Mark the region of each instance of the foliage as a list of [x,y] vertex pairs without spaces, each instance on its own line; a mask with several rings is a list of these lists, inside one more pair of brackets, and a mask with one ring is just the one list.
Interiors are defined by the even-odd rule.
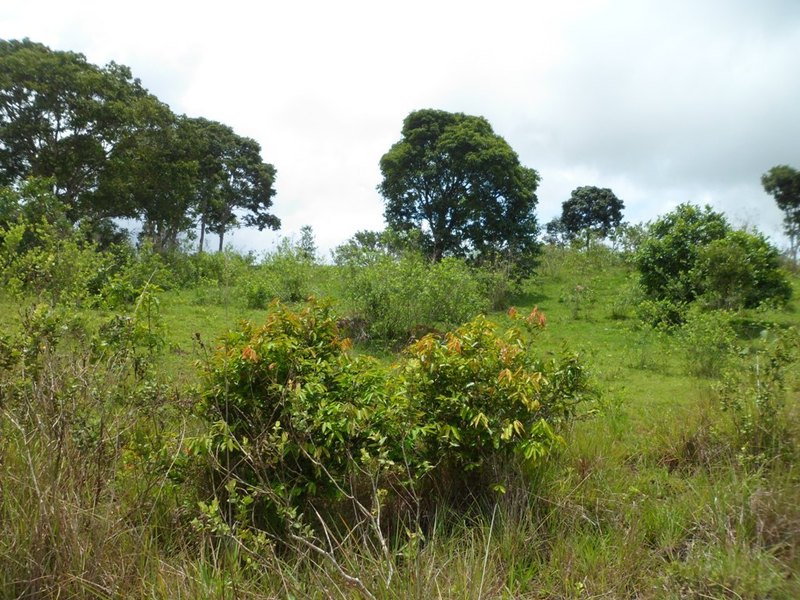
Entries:
[[760,467],[781,456],[792,458],[791,442],[786,413],[786,381],[789,368],[800,358],[800,337],[795,329],[780,331],[766,329],[761,333],[761,338],[753,348],[742,353],[738,362],[726,372],[718,388],[723,409],[728,412],[733,428],[733,442],[745,466]]
[[[85,301],[100,283],[109,261],[107,256],[99,253],[76,232],[58,218],[62,213],[51,207],[59,205],[58,201],[49,194],[38,194],[39,207],[32,202],[21,205],[17,219],[0,226],[0,277],[7,289],[18,296],[29,294],[48,301],[53,307],[57,304],[79,304]],[[28,215],[40,214],[39,221],[28,221]],[[42,210],[41,203],[50,204],[51,210]],[[57,213],[52,222],[46,219],[53,218],[52,209]]]
[[305,246],[288,238],[283,238],[274,252],[267,254],[260,266],[240,283],[247,308],[264,309],[275,299],[287,302],[298,302],[312,295],[311,281],[317,266],[313,255],[307,244],[313,244],[313,238],[306,237]]
[[760,178],[766,192],[773,196],[780,210],[784,212],[784,229],[790,241],[790,249],[796,264],[798,248],[800,244],[800,171],[787,165],[779,165],[772,168]]
[[[391,501],[401,503],[443,477],[456,481],[465,474],[515,457],[526,465],[536,464],[564,441],[557,435],[573,416],[578,403],[591,393],[584,369],[575,355],[546,361],[533,356],[524,333],[544,326],[544,316],[536,310],[525,318],[511,314],[517,325],[498,336],[494,324],[481,317],[441,337],[429,334],[408,347],[400,364],[386,371],[373,362],[348,356],[349,340],[339,337],[336,319],[325,304],[312,302],[296,312],[274,303],[263,327],[244,322],[238,332],[232,332],[205,368],[201,411],[213,425],[209,434],[192,442],[194,451],[209,459],[220,483],[231,482],[227,493],[244,494],[252,499],[243,504],[248,520],[269,528],[301,523],[310,506],[348,497],[375,476],[379,485],[392,485]],[[485,473],[500,491],[510,484],[505,473]],[[463,492],[480,495],[480,488]]]
[[273,303],[263,327],[244,322],[239,331],[232,333],[205,368],[201,412],[214,424],[208,437],[194,442],[195,450],[211,457],[214,468],[226,481],[233,477],[257,503],[255,507],[274,525],[299,518],[293,511],[311,497],[337,496],[337,485],[346,485],[346,477],[353,469],[353,460],[367,465],[374,457],[386,456],[388,433],[397,441],[402,420],[398,415],[404,408],[402,403],[390,401],[381,379],[372,373],[369,364],[349,359],[346,353],[350,342],[339,337],[335,318],[326,305],[311,303],[297,312]]
[[425,243],[424,251],[437,261],[446,256],[468,257],[479,262],[500,258],[518,265],[522,273],[530,273],[536,251],[537,226],[534,211],[537,201],[535,193],[539,177],[534,170],[522,166],[516,154],[502,137],[496,134],[485,118],[429,109],[412,112],[404,121],[401,138],[381,159],[382,181],[378,188],[386,201],[385,217],[389,226],[399,231],[419,230]]
[[714,308],[754,307],[768,299],[782,304],[791,297],[792,289],[780,265],[780,257],[778,251],[760,234],[738,230],[728,232],[724,238],[716,240],[701,248],[695,268],[698,280],[697,287],[702,293],[702,302]]
[[439,327],[449,327],[462,323],[488,308],[488,303],[482,292],[482,283],[462,260],[450,257],[434,264],[415,254],[408,254],[399,259],[384,255],[373,258],[371,264],[362,266],[351,264],[342,267],[346,274],[344,278],[344,292],[352,313],[365,322],[371,338],[392,342],[405,342],[415,336]]
[[[562,441],[555,431],[571,419],[578,403],[588,392],[586,375],[575,356],[545,364],[531,352],[521,328],[514,326],[501,335],[494,333],[495,325],[481,316],[441,337],[429,334],[411,345],[404,352],[408,358],[402,373],[403,395],[412,399],[412,405],[433,428],[426,428],[424,454],[429,462],[462,471],[481,468],[488,460],[517,454],[524,462],[533,463],[546,456]],[[544,316],[536,310],[523,319],[513,311],[509,314],[529,330],[544,327]]]
[[102,68],[88,63],[83,55],[71,52],[54,51],[41,44],[26,40],[0,40],[0,181],[3,185],[17,184],[32,176],[53,178],[55,194],[75,211],[72,215],[81,216],[92,211],[90,195],[100,182],[103,170],[114,151],[124,145],[130,137],[143,123],[142,119],[163,112],[164,108],[133,78],[129,69],[113,62]]
[[728,365],[738,348],[736,334],[732,324],[732,315],[725,311],[702,311],[693,307],[684,314],[685,319],[677,333],[680,345],[683,351],[687,371],[692,375],[698,377],[718,377]]
[[21,187],[28,178],[49,178],[54,196],[62,202],[68,222],[78,225],[104,245],[114,239],[113,217],[137,218],[143,221],[142,235],[159,251],[175,250],[179,235],[193,228],[199,215],[202,239],[207,228],[220,236],[220,250],[224,233],[241,219],[249,226],[277,229],[281,222],[269,212],[272,202],[275,168],[261,159],[259,143],[237,135],[229,127],[215,122],[175,115],[168,107],[146,91],[127,67],[112,62],[102,68],[87,62],[82,54],[60,51],[26,40],[0,40],[0,185]]
[[201,178],[197,190],[198,199],[195,210],[200,215],[200,233],[199,248],[201,253],[204,249],[206,228],[219,236],[218,252],[223,250],[225,232],[239,224],[237,213],[244,212],[244,224],[256,227],[260,231],[266,228],[278,230],[281,221],[269,212],[275,192],[273,186],[276,172],[274,167],[261,159],[261,147],[255,140],[239,136],[228,126],[201,118],[187,119],[194,144],[194,150]]
[[602,238],[608,237],[614,229],[619,226],[622,220],[622,212],[624,204],[610,189],[591,186],[583,186],[573,190],[569,199],[562,204],[562,213],[559,221],[560,227],[568,238],[575,238],[584,235],[588,247],[591,234],[595,234]]
[[752,307],[766,300],[783,301],[788,299],[791,289],[783,273],[779,268],[777,251],[760,235],[731,229],[724,217],[707,206],[702,209],[689,204],[683,204],[651,225],[646,239],[641,245],[635,259],[640,275],[640,282],[646,294],[653,300],[666,301],[677,306],[702,298],[707,304],[729,308]]

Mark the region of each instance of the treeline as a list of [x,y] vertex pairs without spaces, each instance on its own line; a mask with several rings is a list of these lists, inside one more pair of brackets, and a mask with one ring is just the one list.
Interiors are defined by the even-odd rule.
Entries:
[[[142,234],[157,250],[174,248],[182,232],[199,228],[201,250],[208,232],[218,236],[221,249],[225,234],[239,224],[277,230],[281,221],[270,212],[274,192],[275,167],[263,161],[257,141],[237,134],[229,126],[206,119],[174,114],[167,105],[146,90],[127,67],[112,62],[102,68],[88,62],[82,54],[54,50],[26,39],[0,42],[0,184],[19,191],[30,179],[45,179],[68,222],[81,228],[103,247],[121,238],[113,218],[137,218],[143,225]],[[5,204],[5,213],[20,209]],[[7,221],[15,215],[0,215]],[[45,213],[31,218],[48,217]]]

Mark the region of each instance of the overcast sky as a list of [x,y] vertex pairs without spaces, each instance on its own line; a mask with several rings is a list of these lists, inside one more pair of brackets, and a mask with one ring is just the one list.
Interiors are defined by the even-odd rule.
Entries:
[[780,212],[760,185],[760,175],[776,164],[800,165],[800,0],[608,0],[530,1],[408,0],[397,2],[339,0],[190,2],[141,0],[137,2],[41,0],[1,0],[0,39],[29,38],[56,49],[78,51],[100,66],[112,60],[129,66],[148,89],[177,112],[217,120],[260,142],[265,160],[278,168],[274,211],[284,224],[280,233],[240,231],[232,239],[241,250],[272,248],[278,235],[297,235],[301,226],[312,225],[321,251],[328,251],[360,229],[383,229],[379,159],[399,137],[403,118],[414,109],[435,108],[484,116],[518,153],[522,162],[540,173],[538,216],[542,225],[557,215],[572,189],[585,184],[611,188],[626,203],[625,218],[633,223],[652,219],[682,202],[707,203],[726,212],[734,224],[756,226],[782,245]]

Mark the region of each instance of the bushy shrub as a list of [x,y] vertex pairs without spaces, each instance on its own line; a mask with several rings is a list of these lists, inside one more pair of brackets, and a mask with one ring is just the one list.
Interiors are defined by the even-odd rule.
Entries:
[[98,275],[106,270],[108,258],[97,252],[93,246],[85,242],[74,232],[63,232],[55,225],[47,221],[29,222],[23,219],[8,225],[0,231],[0,275],[6,288],[17,294],[30,294],[47,301],[52,305],[59,303],[80,304],[87,299]]
[[201,412],[213,424],[210,435],[194,444],[195,449],[212,458],[213,472],[241,487],[254,501],[261,525],[275,527],[296,519],[293,512],[309,498],[335,497],[356,465],[370,466],[376,460],[383,460],[387,469],[401,453],[401,430],[406,432],[406,404],[391,395],[384,379],[369,361],[352,359],[346,354],[350,341],[339,337],[336,321],[328,306],[314,302],[295,312],[279,304],[273,304],[262,327],[245,322],[239,331],[231,333],[205,369]]
[[635,257],[640,276],[640,282],[645,292],[651,299],[679,305],[702,299],[710,306],[729,308],[753,307],[765,301],[783,302],[789,298],[791,290],[785,275],[779,267],[778,252],[760,235],[732,229],[723,216],[707,206],[702,209],[689,204],[683,204],[651,225],[647,236]]
[[437,263],[432,263],[415,254],[408,254],[399,259],[382,255],[371,264],[363,266],[348,265],[343,267],[344,292],[352,312],[366,322],[371,339],[405,342],[420,330],[427,332],[435,328],[447,328],[464,322],[489,308],[489,304],[482,291],[482,283],[462,260],[448,257]]
[[723,215],[715,212],[708,206],[701,208],[688,204],[683,204],[650,225],[647,237],[641,245],[636,257],[637,266],[640,273],[640,282],[646,293],[653,299],[670,301],[677,304],[694,301],[698,294],[695,268],[701,249],[713,241],[721,239],[731,230]]
[[[556,429],[572,417],[577,404],[588,393],[587,376],[574,355],[546,363],[529,350],[522,328],[513,327],[498,336],[492,322],[480,316],[443,336],[427,335],[405,349],[406,360],[400,379],[403,392],[428,425],[423,451],[428,462],[444,463],[463,471],[481,468],[487,459],[518,454],[524,461],[533,462],[547,455],[559,441]],[[544,317],[535,309],[526,319],[516,318],[531,327],[544,327]]]
[[711,242],[700,250],[696,267],[699,280],[698,288],[702,293],[703,302],[713,308],[757,307],[763,300],[772,300],[779,303],[785,303],[791,296],[792,290],[788,280],[781,268],[779,251],[761,235],[738,230],[729,232],[724,238]]
[[[263,326],[243,323],[239,331],[231,333],[205,368],[200,411],[210,423],[210,431],[190,445],[195,453],[209,460],[219,495],[231,497],[244,513],[227,517],[277,529],[300,523],[309,507],[334,506],[337,499],[353,499],[366,489],[371,503],[405,502],[444,479],[466,482],[468,472],[501,491],[507,484],[508,472],[484,472],[487,465],[513,459],[531,466],[546,456],[561,440],[559,433],[574,414],[577,404],[591,393],[583,367],[574,355],[546,361],[535,355],[525,333],[544,325],[544,317],[536,311],[502,334],[495,333],[496,326],[481,316],[444,336],[427,335],[408,348],[399,364],[389,367],[348,355],[349,341],[339,336],[336,319],[328,306],[314,301],[297,311],[273,303]],[[464,488],[461,492],[479,495],[488,490]]]

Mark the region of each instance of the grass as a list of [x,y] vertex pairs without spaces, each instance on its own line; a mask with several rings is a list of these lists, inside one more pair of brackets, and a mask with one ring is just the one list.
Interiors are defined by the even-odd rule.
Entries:
[[[536,342],[548,353],[566,346],[582,352],[602,393],[568,432],[566,447],[541,469],[525,491],[513,490],[493,504],[459,512],[443,508],[422,538],[410,533],[397,538],[388,557],[353,534],[329,555],[299,547],[290,553],[269,544],[254,558],[226,539],[192,525],[198,513],[191,482],[175,479],[184,436],[202,426],[191,414],[198,359],[241,319],[259,320],[265,312],[246,309],[234,289],[174,290],[161,295],[160,314],[166,337],[163,352],[151,363],[156,383],[143,384],[129,367],[113,361],[79,364],[46,349],[23,380],[0,377],[0,598],[478,598],[720,598],[791,599],[800,597],[800,472],[796,459],[800,377],[796,362],[787,375],[788,425],[793,447],[783,458],[752,466],[729,441],[730,416],[720,410],[715,377],[697,377],[687,366],[686,349],[677,338],[639,325],[630,269],[620,257],[599,250],[590,254],[555,250],[546,255],[539,274],[514,300],[521,312],[539,306],[549,323]],[[737,316],[743,345],[767,322],[786,327],[798,324],[795,305],[781,310],[744,311]],[[0,300],[0,326],[10,335],[20,330],[18,303],[5,297]],[[90,325],[108,320],[108,312],[86,311],[84,318]],[[336,289],[329,272],[324,279],[327,289]],[[800,278],[793,277],[796,294],[800,293]],[[491,315],[502,325],[504,313]]]

